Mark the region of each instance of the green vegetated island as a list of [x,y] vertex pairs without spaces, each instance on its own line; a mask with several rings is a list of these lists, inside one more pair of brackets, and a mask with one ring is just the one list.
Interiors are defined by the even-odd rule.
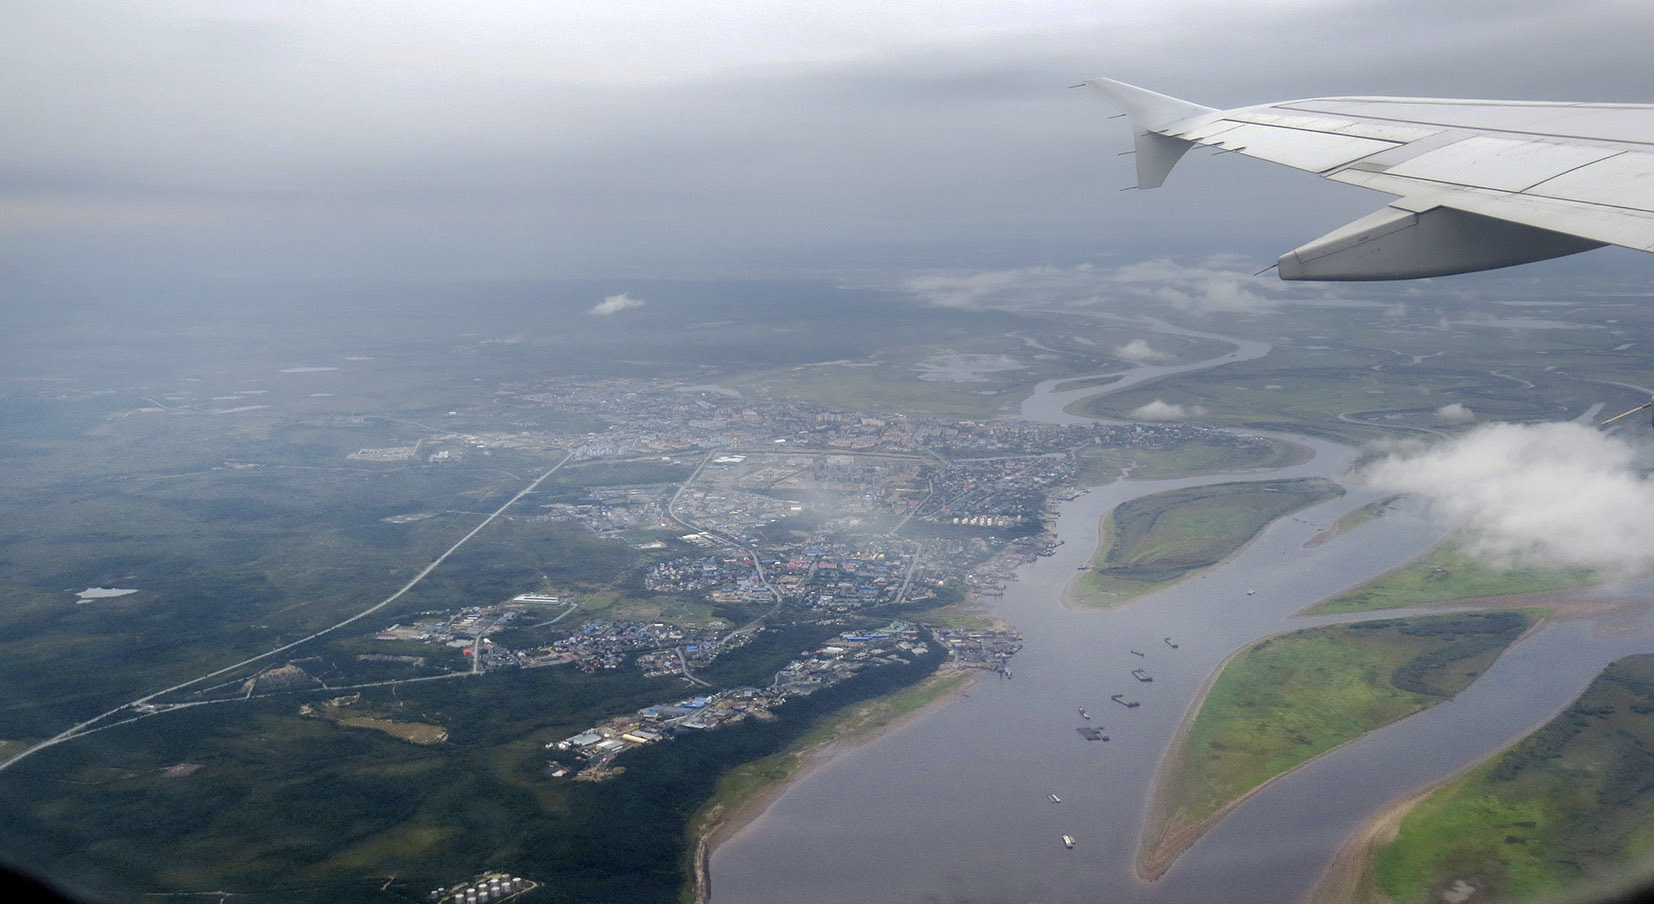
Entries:
[[1341,516],[1329,530],[1321,531],[1304,544],[1305,548],[1312,548],[1326,543],[1363,525],[1383,517],[1400,498],[1399,494],[1368,503]]
[[1555,900],[1559,894],[1593,890],[1606,897],[1615,885],[1647,878],[1650,858],[1654,856],[1654,709],[1654,655],[1642,654],[1621,659],[1603,672],[1575,702],[1543,728],[1434,791],[1402,815],[1392,840],[1374,839],[1359,857],[1338,897],[1372,904],[1488,900],[1516,902]]
[[1344,494],[1343,488],[1333,481],[1317,478],[1223,483],[1168,491],[1124,502],[1104,517],[1103,532],[1107,538],[1089,571],[1078,576],[1065,593],[1066,602],[1099,607],[1117,605],[1159,589],[1230,557],[1276,518]]
[[1271,780],[1337,746],[1445,700],[1469,685],[1500,653],[1532,624],[1537,615],[1520,610],[1394,619],[1308,629],[1268,638],[1236,654],[1227,662],[1174,748],[1159,780],[1138,863],[1139,873],[1151,879],[1162,876],[1175,859],[1231,808]]
[[1142,480],[1174,479],[1178,477],[1286,468],[1308,461],[1314,454],[1304,446],[1268,437],[1226,437],[1222,439],[1198,439],[1160,447],[1147,446],[1103,448],[1084,452],[1082,456],[1090,466],[1084,474],[1084,482],[1093,484],[1109,482],[1120,477]]
[[1444,602],[1538,593],[1588,585],[1598,581],[1597,573],[1587,568],[1500,567],[1468,555],[1459,541],[1448,541],[1413,563],[1380,576],[1369,583],[1333,597],[1306,610],[1305,614],[1315,615],[1384,610]]

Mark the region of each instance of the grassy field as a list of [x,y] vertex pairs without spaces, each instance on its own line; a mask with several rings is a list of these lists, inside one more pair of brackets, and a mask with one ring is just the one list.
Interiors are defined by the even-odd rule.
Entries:
[[1443,701],[1470,684],[1531,622],[1532,616],[1518,611],[1394,620],[1308,629],[1266,639],[1231,658],[1209,691],[1161,781],[1159,811],[1164,817],[1149,859],[1173,856],[1203,830],[1202,822],[1267,781],[1336,746]]
[[1305,545],[1311,547],[1320,545],[1381,517],[1401,496],[1396,495],[1368,503],[1340,517],[1334,524],[1332,528],[1319,534]]
[[1060,382],[1053,387],[1053,391],[1058,393],[1091,387],[1102,387],[1117,382],[1121,379],[1121,375],[1115,374],[1102,376],[1086,377]]
[[1441,420],[1436,411],[1448,404],[1463,404],[1480,419],[1521,421],[1567,419],[1579,416],[1604,395],[1602,389],[1537,368],[1516,367],[1525,373],[1520,380],[1493,373],[1507,370],[1525,354],[1544,355],[1546,363],[1589,371],[1599,379],[1630,379],[1596,375],[1613,371],[1613,357],[1594,350],[1544,347],[1565,337],[1600,343],[1602,334],[1592,330],[1500,334],[1498,342],[1466,343],[1465,338],[1410,332],[1403,343],[1419,353],[1419,361],[1409,362],[1388,349],[1360,345],[1363,338],[1350,334],[1351,324],[1324,324],[1333,332],[1350,336],[1353,346],[1335,341],[1338,350],[1276,347],[1268,357],[1147,382],[1081,402],[1080,413],[1102,417],[1129,417],[1132,411],[1155,400],[1203,410],[1202,423],[1314,435],[1356,444],[1384,436],[1452,433],[1464,426]]
[[1443,891],[1475,889],[1475,900],[1518,902],[1549,900],[1592,883],[1647,875],[1650,858],[1654,856],[1654,654],[1626,658],[1610,666],[1569,709],[1539,731],[1435,792],[1406,815],[1396,839],[1380,853],[1366,878],[1363,899],[1373,903],[1442,901]]
[[1238,443],[1230,437],[1185,442],[1164,449],[1116,448],[1083,451],[1082,456],[1088,460],[1088,468],[1079,482],[1093,484],[1110,482],[1119,477],[1123,468],[1130,468],[1129,475],[1132,479],[1153,480],[1190,476],[1287,467],[1305,460],[1308,453],[1303,447],[1274,440],[1260,438]]
[[1326,614],[1391,609],[1457,600],[1546,591],[1588,585],[1596,579],[1593,570],[1582,568],[1561,569],[1501,568],[1488,565],[1467,555],[1452,541],[1438,547],[1423,559],[1381,576],[1366,584],[1324,601],[1307,610],[1305,614]]
[[733,382],[737,388],[834,408],[879,412],[897,411],[943,417],[980,418],[996,416],[1031,394],[1034,386],[1042,380],[1083,373],[1096,367],[1096,359],[1072,357],[1035,359],[1024,352],[1019,343],[1006,339],[947,348],[923,347],[890,350],[874,361],[838,363],[757,373]]
[[1198,570],[1216,564],[1238,550],[1277,517],[1341,495],[1344,489],[1335,483],[1321,479],[1225,483],[1165,492],[1125,502],[1106,516],[1104,530],[1109,542],[1093,561],[1093,570],[1079,576],[1071,588],[1071,598],[1085,605],[1112,606],[1161,588]]
[[448,731],[441,726],[428,723],[396,720],[375,712],[356,712],[348,708],[351,700],[326,703],[313,707],[312,712],[319,717],[345,727],[373,730],[416,745],[430,745],[442,743],[448,740]]

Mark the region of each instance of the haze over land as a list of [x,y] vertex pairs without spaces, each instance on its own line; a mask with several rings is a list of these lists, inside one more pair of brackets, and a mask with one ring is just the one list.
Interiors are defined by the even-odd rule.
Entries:
[[[1639,646],[1649,554],[1648,418],[1592,426],[1648,399],[1651,256],[1608,250],[1501,273],[1399,285],[1291,285],[1255,273],[1279,253],[1380,206],[1385,197],[1254,162],[1192,155],[1159,192],[1133,192],[1127,128],[1074,81],[1102,74],[1217,106],[1338,93],[1650,101],[1652,11],[1630,3],[1225,2],[712,4],[375,2],[345,6],[20,1],[0,31],[0,77],[15,87],[0,127],[0,830],[0,860],[117,901],[163,894],[231,894],[244,900],[459,901],[494,882],[529,901],[675,900],[706,891],[713,850],[828,750],[852,778],[822,795],[845,811],[748,833],[810,858],[781,884],[832,896],[1091,901],[1108,892],[1172,898],[1234,862],[1221,833],[1146,891],[1128,863],[1160,759],[1226,657],[1285,629],[1292,612],[1330,597],[1337,612],[1545,589],[1550,596],[1477,605],[1568,607],[1592,629],[1545,620],[1508,655],[1551,650],[1574,670]],[[1480,681],[1491,647],[1411,709],[1456,713],[1466,727],[1413,743],[1466,765],[1513,738],[1468,727],[1515,696],[1560,710],[1591,679],[1570,671],[1543,687]],[[1561,762],[1644,762],[1630,708],[1589,731]],[[1309,884],[1337,833],[1266,851],[1281,889]],[[1092,548],[1101,496],[1149,486],[1128,537]],[[850,744],[984,675],[995,675],[880,742]],[[1603,812],[1636,825],[1649,796],[1614,778]],[[1408,857],[1426,898],[1473,880]],[[1404,679],[1431,650],[1406,638],[1387,647]],[[1348,697],[1407,690],[1373,668]],[[1065,610],[1063,587],[1080,574],[1099,598]],[[816,853],[884,838],[855,863]],[[1344,726],[1300,746],[1320,751],[1351,740]],[[841,803],[888,782],[895,788],[873,807]],[[1253,812],[1301,815],[1265,794]],[[1368,738],[1417,732],[1414,715]]]

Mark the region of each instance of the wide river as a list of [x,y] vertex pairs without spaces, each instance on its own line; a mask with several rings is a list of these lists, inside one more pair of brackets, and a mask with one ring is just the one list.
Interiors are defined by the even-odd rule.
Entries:
[[[1290,902],[1304,898],[1344,839],[1389,800],[1452,774],[1519,738],[1564,708],[1611,660],[1654,649],[1654,627],[1645,612],[1552,620],[1508,650],[1482,678],[1455,698],[1340,748],[1277,781],[1233,811],[1154,884],[1136,878],[1133,861],[1159,763],[1204,684],[1229,654],[1267,635],[1339,619],[1292,617],[1305,607],[1405,563],[1428,551],[1443,534],[1410,502],[1352,532],[1308,549],[1304,544],[1376,493],[1351,484],[1349,495],[1278,520],[1227,564],[1116,610],[1071,610],[1061,605],[1061,591],[1097,548],[1099,518],[1122,501],[1163,490],[1226,480],[1343,475],[1357,450],[1321,440],[1289,437],[1316,452],[1306,464],[1272,471],[1160,481],[1117,481],[1064,504],[1054,529],[1063,546],[1021,570],[996,607],[1025,637],[1010,680],[993,676],[859,748],[839,752],[791,786],[767,811],[715,851],[711,860],[713,904],[980,904],[1131,902]],[[1237,350],[1197,366],[1136,368],[1109,390],[1164,374],[1259,357],[1269,351],[1264,344],[1226,338]],[[1072,423],[1061,407],[1098,389],[1058,393],[1043,383],[1021,411],[1027,419]],[[1614,599],[1647,599],[1652,586],[1612,590]],[[1087,742],[1074,729],[1101,726],[1109,742]],[[1116,693],[1142,704],[1128,709],[1109,700]],[[1142,684],[1129,673],[1137,667],[1154,679]],[[1158,330],[1215,338],[1155,323]],[[1071,851],[1060,840],[1064,833],[1078,839]]]

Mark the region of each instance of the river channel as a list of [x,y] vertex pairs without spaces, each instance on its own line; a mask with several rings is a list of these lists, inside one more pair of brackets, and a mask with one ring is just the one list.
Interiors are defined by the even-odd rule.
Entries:
[[[1567,705],[1610,661],[1654,648],[1654,633],[1645,614],[1553,619],[1508,650],[1483,677],[1452,700],[1347,744],[1275,782],[1233,811],[1154,884],[1138,879],[1132,864],[1160,761],[1204,684],[1228,655],[1266,636],[1334,619],[1293,617],[1302,608],[1419,557],[1443,536],[1412,500],[1354,531],[1310,548],[1304,544],[1377,494],[1349,483],[1349,494],[1279,520],[1226,564],[1113,611],[1065,609],[1060,592],[1095,551],[1100,517],[1122,501],[1163,490],[1231,480],[1344,475],[1357,450],[1319,439],[1284,437],[1312,449],[1314,458],[1292,468],[1160,481],[1116,481],[1064,504],[1053,528],[1062,546],[1020,570],[996,608],[1025,638],[1010,679],[993,676],[861,747],[836,754],[795,783],[760,816],[715,851],[710,862],[713,904],[815,904],[1185,902],[1290,902],[1304,898],[1344,838],[1391,799],[1456,772],[1526,734]],[[1057,393],[1054,383],[1042,384],[1021,410],[1024,418],[1060,422],[1078,420],[1060,409],[1097,388]],[[1237,350],[1197,366],[1218,366],[1267,354],[1265,344],[1226,338]],[[1136,368],[1106,391],[1195,366]],[[1618,588],[1614,597],[1646,599],[1653,586]],[[1075,728],[1100,727],[1108,742],[1087,742]],[[1115,693],[1142,705],[1129,709],[1110,700]],[[1130,674],[1138,667],[1154,680],[1144,684]],[[1156,323],[1155,329],[1216,338],[1183,330]]]

